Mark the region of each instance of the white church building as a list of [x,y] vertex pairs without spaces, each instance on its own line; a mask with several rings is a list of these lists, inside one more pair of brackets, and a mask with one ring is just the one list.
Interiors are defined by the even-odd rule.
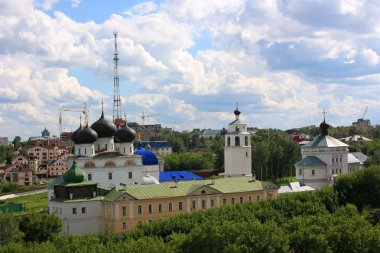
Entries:
[[362,163],[349,152],[348,145],[328,135],[328,130],[329,126],[324,120],[320,125],[320,130],[321,134],[305,145],[301,147],[302,160],[296,163],[295,167],[296,171],[296,180],[315,189],[319,189],[325,186],[332,184],[337,176],[348,173],[354,172],[362,167]]

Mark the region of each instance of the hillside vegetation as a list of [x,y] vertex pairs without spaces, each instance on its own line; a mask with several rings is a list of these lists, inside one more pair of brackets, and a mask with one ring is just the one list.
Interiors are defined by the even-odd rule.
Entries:
[[[80,236],[56,236],[56,222],[44,223],[44,228],[52,231],[52,235],[48,236],[35,229],[34,234],[44,235],[44,237],[25,237],[29,230],[21,225],[19,232],[13,221],[14,232],[21,235],[5,243],[0,248],[0,252],[380,252],[380,227],[379,222],[376,218],[376,210],[379,206],[380,187],[374,187],[370,192],[364,185],[380,186],[380,167],[373,166],[357,173],[339,178],[335,188],[327,188],[313,192],[283,195],[274,200],[232,205],[179,216],[155,222],[151,225],[142,225],[135,229],[122,234],[105,233]],[[36,225],[43,222],[37,218]],[[357,195],[350,195],[353,191]],[[33,220],[27,219],[30,224]],[[8,217],[8,222],[13,220]]]

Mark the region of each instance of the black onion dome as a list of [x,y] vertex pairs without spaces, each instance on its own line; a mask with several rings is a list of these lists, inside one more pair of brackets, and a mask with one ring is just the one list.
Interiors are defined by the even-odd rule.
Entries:
[[237,107],[234,112],[235,115],[237,116],[241,114],[241,113],[238,109]]
[[108,120],[104,117],[104,113],[102,111],[102,114],[98,121],[94,122],[91,126],[92,129],[95,130],[99,138],[108,137],[113,137],[117,129],[115,124],[110,120]]
[[72,133],[71,140],[76,144],[80,144],[79,141],[78,137],[78,133],[83,129],[82,125],[80,124],[79,128]]
[[98,134],[91,128],[86,125],[86,127],[81,130],[78,134],[77,137],[79,141],[80,144],[87,144],[94,143],[98,138]]
[[136,136],[136,132],[126,124],[125,126],[118,129],[115,134],[115,139],[116,141],[121,143],[126,142],[132,142],[135,140]]
[[320,131],[322,135],[328,135],[328,132],[329,124],[326,123],[325,120],[320,124]]

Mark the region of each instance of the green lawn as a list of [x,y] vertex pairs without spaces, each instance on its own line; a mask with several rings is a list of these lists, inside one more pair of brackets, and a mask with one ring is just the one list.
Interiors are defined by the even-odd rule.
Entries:
[[9,203],[19,203],[23,204],[26,212],[39,212],[43,210],[47,210],[48,205],[47,194],[45,191],[44,193],[40,193],[32,195],[19,197],[8,199],[4,202]]

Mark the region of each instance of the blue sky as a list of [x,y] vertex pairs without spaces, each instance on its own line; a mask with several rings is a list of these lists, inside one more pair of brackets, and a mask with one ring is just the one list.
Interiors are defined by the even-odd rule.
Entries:
[[[255,1],[233,0],[169,0],[165,1],[79,0],[22,0],[14,1],[0,0],[0,114],[1,136],[12,138],[18,134],[24,139],[30,136],[38,136],[45,126],[54,134],[58,134],[58,107],[78,109],[86,102],[90,111],[90,124],[100,116],[102,99],[107,117],[112,117],[113,91],[113,31],[118,30],[120,88],[122,99],[122,113],[127,115],[127,120],[141,122],[141,114],[160,114],[146,123],[157,123],[180,130],[211,128],[218,129],[226,126],[234,117],[235,102],[239,102],[243,120],[250,126],[285,129],[319,124],[322,119],[322,110],[326,108],[328,122],[334,126],[349,125],[363,114],[368,105],[367,117],[376,125],[380,120],[380,1],[352,0],[301,1],[279,0]],[[63,130],[75,130],[79,124],[79,114],[66,112],[63,116]]]

